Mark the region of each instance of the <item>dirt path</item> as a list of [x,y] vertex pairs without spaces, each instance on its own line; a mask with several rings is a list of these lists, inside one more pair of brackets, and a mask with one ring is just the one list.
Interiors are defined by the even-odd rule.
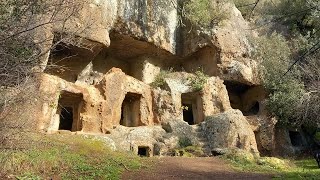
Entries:
[[122,180],[184,180],[188,179],[197,180],[222,179],[226,180],[231,179],[233,180],[238,179],[250,179],[259,180],[270,179],[273,177],[270,175],[257,174],[245,173],[240,173],[233,170],[221,159],[212,157],[208,158],[193,158],[171,157],[162,157],[157,160],[158,162],[154,167],[143,170],[132,172],[125,172],[122,176]]

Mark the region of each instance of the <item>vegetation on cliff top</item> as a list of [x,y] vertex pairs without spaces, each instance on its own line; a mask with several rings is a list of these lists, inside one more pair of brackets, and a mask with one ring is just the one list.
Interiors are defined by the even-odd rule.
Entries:
[[[277,0],[272,2],[263,0],[232,0],[250,23],[255,31],[259,32],[260,36],[251,41],[255,48],[252,58],[256,59],[261,65],[261,75],[265,87],[269,92],[267,104],[269,111],[279,118],[279,125],[283,126],[298,127],[302,125],[317,126],[320,122],[319,114],[320,110],[320,91],[319,87],[320,71],[319,53],[320,27],[320,1],[304,0],[297,0],[293,1],[283,0]],[[223,9],[226,3],[231,2],[226,0],[218,1],[213,1],[205,0],[197,1],[189,0],[184,5],[184,15],[192,24],[205,27],[216,24],[228,18],[228,16]]]
[[227,0],[219,0],[215,1],[209,0],[189,0],[191,1],[186,1],[183,6],[183,10],[182,14],[184,18],[188,19],[191,23],[191,24],[202,27],[206,27],[219,24],[222,21],[228,18],[230,14],[226,13],[226,9],[227,10],[226,6]]
[[248,20],[252,22],[252,26],[254,30],[260,33],[260,36],[253,40],[255,50],[253,58],[257,59],[263,66],[263,70],[262,76],[264,80],[264,85],[269,92],[268,107],[271,112],[278,117],[280,126],[300,127],[302,124],[310,126],[317,126],[320,122],[318,113],[320,112],[320,91],[319,87],[320,75],[320,64],[319,60],[320,56],[319,48],[320,34],[320,13],[319,9],[320,5],[320,1],[302,0],[291,1],[285,0],[278,0],[271,3],[269,1],[235,0],[236,4]]

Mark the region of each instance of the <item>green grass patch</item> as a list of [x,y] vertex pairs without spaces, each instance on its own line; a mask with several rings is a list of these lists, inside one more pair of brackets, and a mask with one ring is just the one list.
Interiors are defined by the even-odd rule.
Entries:
[[2,151],[0,155],[0,162],[2,166],[0,173],[16,177],[16,179],[48,179],[55,177],[66,179],[119,179],[122,171],[126,169],[131,170],[139,169],[142,165],[142,159],[132,153],[114,152],[107,148],[102,141],[93,138],[81,136],[63,135],[52,135],[44,137],[34,136],[34,140],[40,140],[41,143],[35,143],[35,147],[14,151],[12,150]]
[[283,159],[272,157],[262,157],[254,156],[253,154],[242,151],[234,150],[221,157],[228,161],[237,171],[246,172],[260,173],[273,174],[275,179],[312,179],[317,180],[315,179],[320,179],[320,170],[317,165],[316,161],[312,158],[300,159]]
[[314,158],[307,158],[309,159],[291,160],[291,161],[294,165],[293,167],[286,170],[276,177],[275,179],[290,179],[294,180],[296,179],[298,180],[303,179],[316,180],[320,179],[320,171]]

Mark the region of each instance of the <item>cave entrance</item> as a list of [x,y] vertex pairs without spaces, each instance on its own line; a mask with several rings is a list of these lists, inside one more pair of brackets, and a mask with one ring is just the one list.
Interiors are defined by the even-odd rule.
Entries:
[[145,146],[139,146],[138,149],[138,155],[142,157],[150,157],[150,148]]
[[299,133],[301,132],[293,131],[289,131],[289,135],[292,146],[297,147],[299,147],[303,146],[303,139],[301,134]]
[[183,93],[181,96],[181,102],[183,114],[183,120],[189,124],[189,125],[193,125],[199,123],[201,120],[201,112],[200,114],[201,108],[201,99],[199,94],[197,93]]
[[123,102],[122,105],[121,115],[120,124],[121,125],[129,127],[134,127],[139,126],[140,121],[141,117],[140,108],[141,94],[131,93],[127,93]]
[[82,107],[83,97],[83,95],[64,91],[64,92],[61,93],[60,98],[58,102],[58,107],[57,112],[59,115],[59,130],[78,131],[82,129],[80,119],[80,111]]
[[255,98],[258,98],[256,94],[254,94],[254,91],[250,91],[253,89],[259,86],[251,86],[237,82],[233,81],[225,81],[224,84],[226,85],[226,89],[227,89],[231,107],[234,109],[238,109],[246,116],[251,116],[256,115],[259,113],[260,109],[260,105],[257,99]]

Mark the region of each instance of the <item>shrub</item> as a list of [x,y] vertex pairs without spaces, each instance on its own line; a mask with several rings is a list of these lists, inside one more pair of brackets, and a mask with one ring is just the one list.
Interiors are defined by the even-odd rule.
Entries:
[[319,28],[320,12],[318,8],[316,8],[320,6],[320,2],[319,1],[305,0],[296,0],[292,1],[284,0],[280,0],[272,6],[274,8],[270,8],[270,13],[276,18],[281,18],[281,23],[282,23],[290,27],[292,31],[297,31],[305,35],[306,35],[311,32],[315,31]]
[[193,74],[196,76],[192,76],[194,77],[189,78],[190,86],[191,86],[193,90],[197,91],[201,91],[202,90],[204,86],[207,81],[208,77],[207,75],[202,72],[204,71],[198,70]]
[[154,80],[151,84],[151,86],[155,88],[158,87],[163,88],[166,82],[165,83],[165,78],[167,78],[169,74],[173,72],[173,68],[169,68],[168,70],[161,70],[156,76]]
[[320,118],[319,114],[320,110],[320,88],[319,84],[320,78],[320,62],[319,60],[320,56],[320,52],[318,52],[313,55],[308,57],[301,66],[302,76],[303,76],[303,80],[305,83],[306,92],[303,96],[301,103],[299,105],[299,112],[298,110],[299,117],[305,124],[313,126],[317,126],[320,122]]
[[295,68],[289,73],[285,76],[284,75],[288,69],[291,64],[291,51],[286,40],[280,35],[276,34],[273,34],[269,37],[263,37],[257,38],[255,43],[256,47],[256,50],[254,54],[254,58],[258,60],[262,65],[261,70],[261,74],[263,79],[264,87],[268,90],[269,94],[267,101],[267,106],[270,112],[276,115],[279,119],[279,124],[287,126],[297,126],[301,124],[295,121],[297,116],[297,109],[301,98],[304,91],[303,83],[300,79],[300,72]]
[[191,139],[188,137],[179,137],[179,139],[178,143],[180,148],[184,148],[190,146],[192,146],[193,145]]
[[155,81],[151,83],[151,86],[156,88],[157,87],[161,87],[165,85],[165,78],[167,77],[167,73],[164,71],[160,71],[159,75],[158,73],[154,80]]
[[206,27],[211,25],[215,25],[229,17],[225,7],[226,0],[220,0],[216,1],[208,0],[191,0],[186,2],[185,1],[183,8],[184,9],[183,16],[189,20],[190,20],[191,24],[196,25],[198,25]]

